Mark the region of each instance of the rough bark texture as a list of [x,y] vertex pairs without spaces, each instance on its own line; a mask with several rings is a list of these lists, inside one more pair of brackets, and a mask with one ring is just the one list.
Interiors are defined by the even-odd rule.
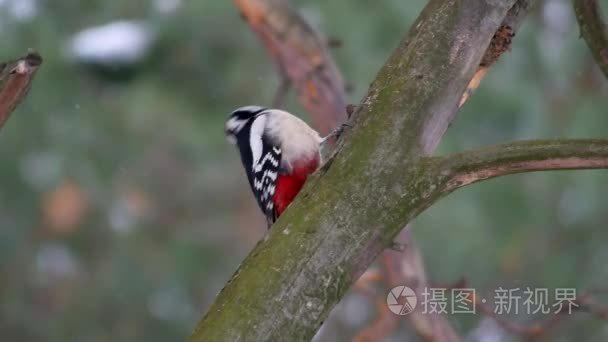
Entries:
[[[412,237],[410,224],[394,240],[406,246],[405,252],[401,254],[388,250],[383,253],[383,265],[389,286],[405,285],[413,289],[419,296],[428,287],[427,278],[423,258]],[[509,50],[512,38],[526,16],[535,4],[537,0],[518,0],[511,8],[487,48],[476,72],[461,99],[459,106],[463,106],[471,95],[476,89],[492,65]],[[437,314],[423,314],[421,310],[416,310],[406,317],[410,327],[424,340],[433,341],[458,341],[459,337],[450,324],[445,315]],[[384,319],[401,320],[403,317],[388,314]],[[428,146],[424,153],[430,156],[434,151],[434,146]],[[442,134],[437,136],[440,140]]]
[[[347,119],[346,112],[343,107],[346,96],[344,85],[334,62],[321,37],[286,0],[236,0],[236,4],[254,32],[258,34],[284,80],[275,95],[273,106],[279,107],[290,85],[296,85],[299,94],[298,98],[313,119],[313,126],[323,134],[327,134],[331,129]],[[394,332],[387,327],[396,328],[401,320],[406,319],[414,331],[423,338],[438,341],[458,341],[458,336],[444,316],[437,314],[423,314],[417,311],[406,317],[397,316],[388,310],[384,295],[372,299],[378,308],[378,320],[355,336],[354,340],[363,341],[389,335]],[[404,229],[401,235],[409,237],[402,243],[408,247],[402,254],[392,250],[384,251],[381,257],[383,282],[392,286],[406,284],[420,292],[428,285],[422,256],[410,234],[409,229]],[[493,51],[492,55],[498,58],[497,53]],[[323,95],[319,97],[319,89]],[[516,11],[512,8],[509,13]]]
[[24,97],[26,96],[36,72],[42,62],[42,58],[37,53],[31,52],[24,57],[10,62],[0,63],[0,128],[2,128],[10,116],[12,112]]
[[574,0],[574,7],[576,15],[580,28],[580,33],[587,43],[597,63],[607,78],[608,76],[608,29],[603,19],[600,6],[597,0]]
[[515,1],[465,0],[430,0],[411,30],[379,73],[368,94],[353,117],[353,126],[339,146],[336,155],[305,187],[298,198],[273,227],[266,239],[255,248],[220,294],[193,334],[192,340],[309,340],[332,308],[339,301],[350,286],[384,248],[388,246],[404,225],[439,198],[437,180],[425,173],[429,163],[421,157],[425,150],[434,149],[456,112],[461,96],[476,70],[491,39]]

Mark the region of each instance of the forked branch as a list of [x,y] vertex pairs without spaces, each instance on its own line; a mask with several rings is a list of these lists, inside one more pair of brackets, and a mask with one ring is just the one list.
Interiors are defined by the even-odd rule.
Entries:
[[[434,148],[454,117],[461,97],[479,64],[487,47],[515,0],[492,2],[481,0],[430,0],[410,32],[380,71],[369,92],[352,116],[352,127],[345,134],[330,165],[313,176],[289,208],[274,225],[266,239],[257,245],[219,295],[192,335],[192,341],[252,339],[257,340],[310,340],[329,312],[378,254],[388,246],[404,225],[437,199],[437,192],[429,191],[424,163],[419,163],[424,152]],[[401,196],[409,188],[408,196]]]
[[273,226],[266,238],[255,247],[219,295],[192,335],[191,341],[228,340],[310,340],[329,312],[380,252],[390,245],[403,226],[452,190],[479,180],[510,173],[549,169],[596,168],[608,166],[608,140],[566,141],[539,141],[508,144],[441,158],[425,157],[426,153],[433,150],[455,115],[461,98],[495,33],[516,1],[452,0],[430,0],[410,32],[379,72],[368,93],[352,116],[352,127],[344,134],[330,163],[313,176],[289,208]]

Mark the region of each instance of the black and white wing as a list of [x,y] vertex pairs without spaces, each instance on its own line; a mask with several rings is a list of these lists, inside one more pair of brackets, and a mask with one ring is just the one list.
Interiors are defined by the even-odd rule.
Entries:
[[275,146],[266,139],[262,139],[262,152],[259,161],[254,164],[252,172],[252,189],[260,207],[265,214],[269,226],[275,221],[277,217],[273,199],[276,189],[276,184],[280,166],[281,156],[281,149]]

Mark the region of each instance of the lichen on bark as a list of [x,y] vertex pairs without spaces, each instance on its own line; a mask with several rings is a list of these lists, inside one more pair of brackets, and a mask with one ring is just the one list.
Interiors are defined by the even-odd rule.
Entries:
[[192,340],[309,340],[332,308],[339,301],[350,286],[407,222],[436,199],[431,178],[426,173],[423,151],[437,144],[439,139],[437,132],[443,133],[456,112],[460,98],[477,67],[494,33],[515,1],[431,0],[405,38],[382,69],[352,119],[353,128],[346,133],[331,164],[309,181],[297,199],[275,224],[266,239],[256,246],[224,289],[192,335]]

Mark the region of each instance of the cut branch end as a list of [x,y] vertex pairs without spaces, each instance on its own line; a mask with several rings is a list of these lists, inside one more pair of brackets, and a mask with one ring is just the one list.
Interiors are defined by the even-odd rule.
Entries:
[[4,125],[12,112],[21,101],[27,94],[37,70],[42,63],[42,58],[37,52],[30,50],[26,56],[16,60],[0,64],[0,128]]

